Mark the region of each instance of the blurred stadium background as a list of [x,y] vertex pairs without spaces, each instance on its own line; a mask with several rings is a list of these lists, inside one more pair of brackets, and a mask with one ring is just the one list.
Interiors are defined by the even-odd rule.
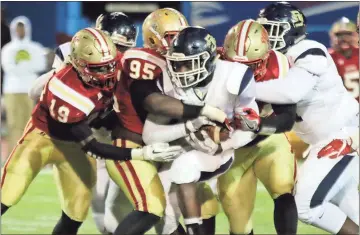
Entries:
[[[101,2],[7,2],[1,1],[1,7],[5,9],[5,15],[2,11],[2,24],[11,22],[13,18],[23,15],[29,18],[32,24],[32,40],[40,43],[45,47],[51,50],[60,44],[70,40],[72,35],[80,29],[94,24],[98,15],[106,11],[121,11],[127,14],[137,22],[139,33],[137,40],[137,46],[142,47],[142,35],[141,28],[142,22],[147,15],[158,8],[171,7],[180,10],[187,18],[191,25],[199,25],[207,28],[216,38],[218,45],[221,45],[228,29],[241,20],[256,17],[260,10],[270,2],[180,2],[176,1],[170,2],[117,2],[113,1]],[[60,209],[50,171],[44,171],[34,182],[23,199],[16,207],[12,209],[2,221],[2,234],[20,234],[25,232],[37,234],[49,234],[53,226],[60,215]],[[355,22],[359,7],[359,2],[299,2],[292,3],[303,10],[308,22],[308,38],[317,40],[329,47],[330,43],[328,32],[333,22],[344,16]],[[260,185],[254,221],[255,233],[275,234],[275,230],[272,224],[272,213],[273,207],[271,199]],[[3,121],[1,128],[2,139],[1,144],[1,154],[2,164],[6,159],[9,152],[6,146],[6,129]],[[95,226],[90,215],[79,233],[93,234],[97,233]],[[229,232],[225,216],[221,214],[217,221],[217,232],[222,234]],[[322,231],[300,224],[299,229],[299,234],[318,234]]]

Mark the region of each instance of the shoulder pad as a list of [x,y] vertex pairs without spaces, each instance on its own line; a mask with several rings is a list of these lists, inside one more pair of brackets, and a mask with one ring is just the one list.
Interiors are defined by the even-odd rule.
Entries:
[[290,62],[295,64],[298,60],[306,58],[309,55],[316,55],[326,57],[327,48],[322,44],[318,42],[311,40],[303,40],[289,49],[287,53],[287,57],[289,58]]
[[227,88],[228,92],[234,95],[240,95],[247,87],[253,78],[253,72],[251,68],[243,64],[232,62],[228,62],[233,64],[233,67],[230,72],[228,76],[229,76],[227,80]]
[[289,49],[287,56],[289,59],[291,66],[296,65],[294,66],[300,67],[311,73],[315,75],[319,75],[325,73],[328,68],[330,56],[327,51],[326,47],[320,43],[310,40],[303,40]]
[[128,49],[123,55],[121,59],[121,66],[124,72],[134,79],[154,79],[159,77],[162,73],[166,73],[167,68],[166,64],[166,60],[158,54],[153,51],[144,50],[136,49]]
[[[69,116],[79,122],[78,118],[84,118],[90,114],[95,107],[95,105],[90,98],[87,97],[74,89],[70,86],[66,84],[62,81],[63,79],[57,77],[58,74],[55,74],[50,80],[48,84],[48,88],[51,93],[68,108],[74,111],[69,114]],[[64,73],[63,78],[67,75]],[[59,72],[61,73],[63,71],[63,70]],[[73,120],[72,122],[76,122]],[[70,117],[69,120],[70,122]]]
[[143,48],[137,49],[139,48],[134,48],[136,49],[130,49],[128,50],[124,53],[122,58],[121,61],[122,64],[127,61],[125,60],[137,59],[141,59],[145,61],[145,62],[149,62],[158,66],[163,69],[166,69],[166,62],[165,58],[160,55],[152,50]]

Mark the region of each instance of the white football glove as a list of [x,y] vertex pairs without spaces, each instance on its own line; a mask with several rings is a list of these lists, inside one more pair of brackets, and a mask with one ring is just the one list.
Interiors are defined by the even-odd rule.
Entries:
[[[188,141],[191,146],[195,149],[209,154],[213,155],[219,150],[220,146],[220,145],[215,143],[209,136],[206,131],[203,130],[199,132],[201,133],[204,140],[202,140],[198,139],[194,133],[190,133]],[[190,138],[190,142],[189,140]]]
[[200,117],[190,120],[186,121],[185,126],[186,130],[187,128],[187,133],[191,132],[195,132],[201,128],[202,126],[206,125],[210,125],[215,126],[216,124],[210,121],[207,117],[203,116],[200,116]]
[[141,148],[135,149],[132,150],[132,159],[137,160],[144,160],[160,162],[167,162],[172,161],[178,157],[183,151],[183,148],[180,146],[171,146],[167,143],[155,143],[157,144],[148,145]]

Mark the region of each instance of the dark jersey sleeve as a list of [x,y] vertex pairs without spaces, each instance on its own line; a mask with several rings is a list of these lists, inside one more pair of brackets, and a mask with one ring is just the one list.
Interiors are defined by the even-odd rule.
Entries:
[[84,122],[80,123],[72,124],[71,130],[71,134],[81,143],[83,151],[95,158],[112,159],[110,160],[124,161],[131,160],[131,149],[123,148],[118,148],[118,147],[98,142],[94,136],[93,138],[93,133],[89,125]]
[[203,107],[204,106],[200,106],[184,104],[182,101],[166,95],[162,94],[160,89],[157,86],[156,81],[152,80],[137,80],[132,83],[130,87],[130,91],[132,100],[134,107],[141,119],[141,120],[145,121],[148,112],[173,118],[186,120],[195,118],[199,116]]
[[261,118],[261,123],[260,128],[258,132],[259,135],[253,140],[245,146],[247,147],[252,146],[264,140],[272,134],[278,133],[282,133],[291,130],[295,122],[296,116],[296,104],[291,104],[289,105],[272,105],[275,114],[265,118]]
[[259,134],[263,134],[265,135],[275,133],[282,133],[291,130],[295,122],[296,118],[296,104],[289,104],[283,105],[275,104],[277,105],[272,104],[272,107],[274,111],[275,115],[272,115],[268,117],[262,118],[261,119],[261,124],[259,132]]

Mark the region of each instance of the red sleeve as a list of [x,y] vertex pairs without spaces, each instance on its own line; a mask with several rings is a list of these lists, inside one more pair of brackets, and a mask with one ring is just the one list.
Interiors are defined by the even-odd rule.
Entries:
[[121,62],[122,72],[129,76],[130,78],[135,79],[139,79],[150,80],[159,78],[163,72],[166,72],[166,63],[165,59],[155,52],[149,49],[131,49],[126,51],[122,57]]

